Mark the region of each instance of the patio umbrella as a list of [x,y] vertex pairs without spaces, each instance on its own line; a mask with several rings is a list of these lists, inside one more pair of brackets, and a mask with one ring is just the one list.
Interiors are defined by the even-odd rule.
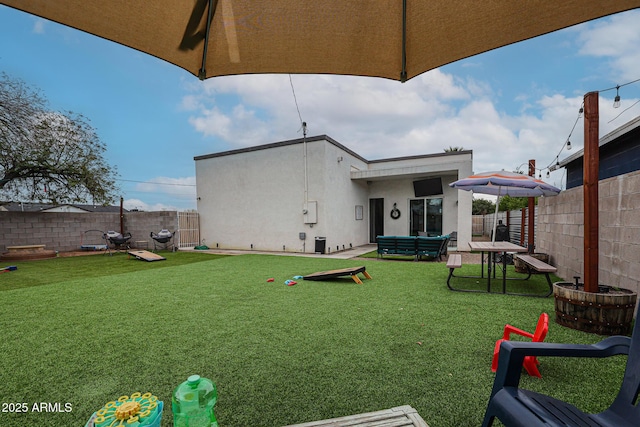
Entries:
[[534,177],[521,174],[503,171],[489,172],[476,174],[459,180],[449,184],[453,188],[483,194],[494,195],[498,196],[496,202],[496,208],[494,219],[492,238],[492,243],[495,239],[497,220],[497,215],[500,197],[506,195],[513,197],[527,197],[554,196],[558,194],[561,190]]
[[203,79],[223,75],[266,73],[301,73],[373,76],[403,81],[447,63],[593,19],[640,7],[640,0],[595,1],[569,0],[558,2],[539,0],[520,1],[434,0],[261,0],[0,0],[2,4],[72,27],[147,53],[176,65]]

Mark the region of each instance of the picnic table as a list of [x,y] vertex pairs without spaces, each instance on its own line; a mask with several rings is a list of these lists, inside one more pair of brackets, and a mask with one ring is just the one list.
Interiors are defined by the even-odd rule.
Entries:
[[450,271],[447,281],[447,286],[452,290],[456,291],[479,292],[485,291],[474,289],[460,289],[454,288],[451,284],[452,277],[469,278],[484,278],[484,267],[485,253],[488,253],[487,272],[487,285],[486,292],[491,294],[491,280],[496,278],[496,254],[502,254],[501,260],[502,266],[502,293],[507,295],[506,286],[507,280],[528,280],[533,272],[544,273],[550,290],[545,294],[519,293],[517,294],[509,293],[515,295],[520,295],[542,297],[547,297],[553,292],[553,288],[549,274],[558,271],[555,267],[528,255],[515,255],[526,265],[528,274],[526,277],[507,277],[507,258],[506,254],[510,252],[517,253],[527,252],[527,248],[505,241],[498,241],[494,242],[469,242],[471,250],[475,252],[481,252],[481,276],[454,276],[454,271],[462,266],[462,259],[460,254],[451,254],[448,259],[447,263],[447,267]]
[[527,252],[527,248],[506,241],[484,242],[473,241],[468,243],[472,251],[481,252],[481,278],[484,274],[484,256],[485,252],[489,254],[487,265],[487,292],[491,292],[492,266],[493,268],[493,276],[495,279],[495,254],[502,253],[502,270],[503,274],[502,281],[502,293],[506,293],[506,273],[507,269],[506,252]]

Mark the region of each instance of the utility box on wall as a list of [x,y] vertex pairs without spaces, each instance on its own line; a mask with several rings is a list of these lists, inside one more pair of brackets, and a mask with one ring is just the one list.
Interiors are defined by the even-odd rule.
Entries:
[[307,201],[303,208],[304,224],[317,224],[317,201]]

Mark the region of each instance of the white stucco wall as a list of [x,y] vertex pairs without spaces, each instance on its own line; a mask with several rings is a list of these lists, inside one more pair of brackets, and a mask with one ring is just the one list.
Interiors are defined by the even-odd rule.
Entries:
[[[313,236],[322,236],[327,238],[327,249],[331,252],[361,245],[368,243],[368,191],[366,183],[350,180],[350,172],[352,168],[361,168],[366,167],[366,163],[330,143],[317,144],[324,149],[324,160],[311,168],[314,172],[309,176],[324,176],[324,184],[320,198],[323,202],[320,206],[321,215],[319,219],[323,219],[313,231]],[[363,215],[362,220],[356,220],[355,213],[356,205],[363,206]],[[313,198],[312,193],[309,198]]]
[[[304,144],[295,144],[197,160],[196,171],[198,210],[201,214],[201,237],[207,246],[232,249],[281,250],[297,252],[313,252],[315,248],[315,237],[326,237],[326,246],[332,251],[366,243],[367,216],[363,220],[355,221],[355,204],[366,206],[367,202],[366,190],[361,183],[352,182],[348,174],[352,164],[362,168],[365,163],[325,141],[312,141],[307,144],[308,201],[317,202],[317,223],[305,223],[305,187]],[[307,233],[305,241],[298,238],[301,232]]]
[[[385,214],[385,235],[407,235],[409,231],[409,200],[414,198],[413,180],[431,176],[442,176],[443,193],[443,232],[458,231],[459,245],[464,249],[471,238],[471,195],[451,189],[448,184],[457,179],[471,174],[471,153],[448,156],[439,155],[375,162],[369,162],[337,143],[315,137],[306,143],[306,149],[308,190],[306,195],[309,205],[305,205],[305,145],[298,141],[270,144],[250,149],[196,157],[196,179],[202,243],[212,248],[304,252],[315,252],[315,237],[325,238],[327,253],[369,243],[369,198],[385,198],[385,211],[390,211],[394,202],[404,214],[398,221]],[[362,206],[362,219],[356,219],[356,206]],[[304,214],[303,208],[312,209],[314,201],[318,211]],[[307,235],[305,241],[298,238],[301,231]],[[307,220],[315,214],[317,220],[311,223]]]
[[297,234],[303,228],[294,226],[302,223],[302,209],[304,194],[303,170],[304,170],[302,146],[289,146],[268,150],[250,151],[196,161],[196,173],[198,204],[198,210],[201,214],[200,219],[201,241],[210,247],[249,249],[261,250],[287,247],[293,250],[300,250],[302,246]]
[[[455,190],[458,194],[456,203],[458,208],[458,245],[457,247],[459,251],[469,251],[470,249],[468,244],[472,241],[472,213],[473,193],[469,191]],[[470,162],[461,166],[459,172],[459,176],[455,178],[455,180],[465,178],[472,175],[472,163]]]

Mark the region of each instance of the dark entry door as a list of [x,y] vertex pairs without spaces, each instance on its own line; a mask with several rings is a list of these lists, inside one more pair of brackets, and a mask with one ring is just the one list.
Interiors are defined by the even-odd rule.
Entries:
[[384,198],[376,198],[374,199],[370,199],[369,211],[370,213],[370,243],[376,243],[376,236],[384,235]]

